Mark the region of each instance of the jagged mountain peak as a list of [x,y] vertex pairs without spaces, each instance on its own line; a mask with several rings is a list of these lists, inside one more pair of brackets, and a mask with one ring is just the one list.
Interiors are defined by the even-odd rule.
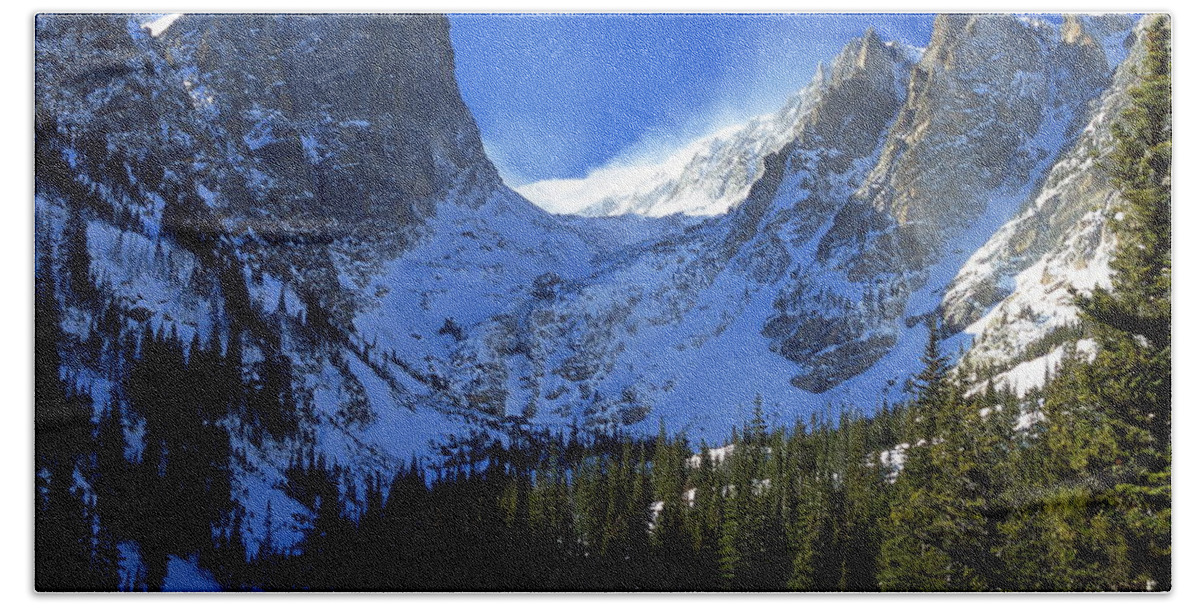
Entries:
[[848,43],[833,61],[832,77],[836,79],[846,77],[857,71],[874,72],[891,66],[885,65],[894,58],[893,47],[886,44],[878,35],[873,27],[868,27],[864,34]]
[[[359,166],[354,180],[313,184],[327,196],[338,197],[350,206],[395,205],[384,198],[436,201],[467,182],[478,186],[482,195],[499,185],[498,174],[484,153],[477,128],[462,100],[454,73],[448,20],[433,16],[345,15],[341,16],[269,15],[252,16],[204,15],[181,19],[164,37],[175,55],[193,61],[196,72],[189,86],[211,88],[234,116],[231,133],[258,151],[269,145],[285,158],[271,158],[275,167],[330,166],[334,176],[342,166]],[[367,159],[384,159],[381,163],[361,163]]]
[[656,217],[677,214],[700,217],[719,215],[741,204],[754,181],[762,175],[764,158],[781,149],[796,136],[812,107],[823,104],[819,98],[832,88],[843,88],[844,81],[865,78],[888,81],[893,78],[897,63],[907,63],[908,57],[896,43],[886,43],[872,30],[846,44],[829,65],[821,62],[809,84],[791,96],[777,112],[757,117],[693,141],[660,162],[603,168],[582,179],[547,180],[519,187],[518,192],[540,205],[556,212],[595,216],[634,214]]
[[[937,17],[931,42],[917,65],[905,77],[901,102],[869,123],[886,125],[886,138],[864,140],[857,150],[863,158],[877,158],[868,174],[850,182],[856,190],[848,200],[828,206],[816,216],[830,221],[815,246],[815,262],[794,275],[799,278],[774,302],[777,313],[764,324],[763,334],[772,339],[772,347],[800,367],[792,383],[813,392],[853,393],[869,383],[862,380],[904,365],[897,357],[911,356],[920,341],[912,339],[914,325],[938,310],[940,295],[964,260],[1021,206],[1087,119],[1087,103],[1109,83],[1103,52],[1078,37],[1073,46],[1061,41],[1055,28],[1044,22],[1005,15],[950,15]],[[778,202],[788,201],[790,187],[768,190]],[[842,132],[834,140],[840,149],[853,140],[854,132]],[[889,108],[883,88],[873,107]],[[862,154],[879,146],[876,156]]]
[[931,41],[909,81],[906,104],[892,127],[879,164],[858,194],[863,200],[895,219],[900,227],[898,235],[902,255],[916,266],[927,264],[948,235],[965,228],[985,213],[1009,214],[1014,210],[1010,202],[997,207],[991,203],[1028,196],[1017,191],[1058,155],[1064,136],[1081,125],[1077,122],[1086,103],[1106,85],[1109,72],[1103,52],[1094,45],[1080,44],[1085,38],[1076,36],[1074,45],[1064,42],[1049,23],[1008,15],[939,15],[935,20]]

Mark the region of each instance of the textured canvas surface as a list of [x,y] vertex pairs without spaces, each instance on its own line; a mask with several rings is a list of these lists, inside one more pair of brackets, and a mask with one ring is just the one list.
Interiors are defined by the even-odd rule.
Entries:
[[35,21],[35,587],[41,591],[463,590],[884,591],[1163,591],[1171,589],[1171,22],[1161,15],[898,14],[506,15],[41,14]]

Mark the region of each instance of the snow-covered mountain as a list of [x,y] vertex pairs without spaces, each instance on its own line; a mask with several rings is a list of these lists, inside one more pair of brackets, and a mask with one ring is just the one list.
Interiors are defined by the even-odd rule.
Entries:
[[[806,113],[806,98],[818,94],[827,79],[826,66],[821,64],[811,83],[793,95],[778,112],[754,118],[743,124],[729,126],[693,142],[670,154],[665,160],[645,163],[621,163],[598,169],[581,179],[549,179],[520,186],[517,191],[535,204],[553,212],[593,216],[613,216],[627,214],[656,217],[680,214],[687,216],[712,216],[722,214],[745,200],[750,188],[763,174],[765,158],[778,151],[795,137],[795,132]],[[912,50],[896,42],[881,42],[890,54],[911,60]],[[834,59],[833,65],[846,65],[851,58],[843,56]],[[841,54],[855,53],[855,48],[847,47]],[[871,29],[866,36],[878,38]]]
[[799,369],[767,324],[776,313],[776,302],[791,290],[805,289],[796,281],[814,261],[820,241],[842,205],[874,164],[890,115],[903,104],[903,83],[910,65],[904,56],[869,33],[842,52],[827,75],[814,82],[797,107],[793,137],[782,149],[763,159],[763,175],[751,189],[746,200],[729,213],[627,250],[603,263],[587,283],[532,311],[526,322],[541,354],[534,358],[541,368],[529,370],[543,415],[585,404],[584,415],[595,424],[644,424],[648,431],[661,419],[699,435],[724,433],[733,422],[744,417],[756,394],[766,395],[778,415],[796,415],[798,403],[813,403],[812,391],[794,381]]
[[[262,538],[268,500],[279,522],[308,509],[282,491],[284,471],[297,448],[315,450],[363,478],[395,472],[414,454],[448,458],[460,442],[503,441],[518,427],[655,430],[660,421],[695,438],[721,438],[762,396],[770,416],[788,421],[834,402],[870,409],[918,364],[925,317],[944,318],[950,347],[975,342],[967,357],[1007,371],[1026,362],[1029,347],[1072,319],[1065,288],[1103,283],[1112,240],[1101,219],[1115,198],[1092,157],[1127,95],[1133,23],[1130,18],[1066,16],[1060,24],[1004,15],[938,16],[931,42],[919,60],[870,31],[853,41],[778,113],[703,139],[654,166],[605,170],[577,182],[530,185],[519,194],[502,185],[456,86],[447,20],[425,16],[186,15],[158,18],[75,14],[38,19],[36,111],[38,272],[61,285],[63,376],[93,395],[97,409],[116,394],[131,361],[109,355],[149,334],[177,336],[182,344],[217,344],[248,385],[284,373],[299,430],[265,439],[250,420],[227,419],[238,460],[234,494],[245,507],[248,538]],[[304,527],[272,530],[281,546],[299,540]],[[134,453],[140,439],[135,412],[124,406]],[[573,210],[571,217],[548,213],[525,198]]]
[[608,271],[611,277],[584,287],[577,301],[555,305],[555,316],[574,324],[563,342],[545,352],[566,354],[550,395],[593,401],[598,412],[614,405],[622,421],[665,418],[671,424],[700,434],[724,430],[756,393],[765,395],[781,418],[826,402],[861,404],[911,372],[924,339],[920,319],[940,312],[943,291],[971,253],[980,246],[1036,192],[1050,166],[1069,147],[1111,72],[1107,56],[1120,53],[1096,42],[1110,33],[1088,34],[1091,21],[1068,17],[1062,27],[1004,16],[938,17],[931,45],[916,67],[870,32],[850,45],[799,99],[792,141],[763,160],[764,171],[741,203],[729,213],[655,243],[648,254],[627,254],[627,262]]
[[751,186],[762,174],[764,157],[775,152],[792,139],[807,89],[798,93],[776,114],[757,117],[745,124],[727,127],[694,142],[673,153],[664,161],[646,164],[624,164],[597,169],[583,179],[553,179],[536,182],[517,188],[518,192],[532,202],[552,212],[592,216],[611,216],[629,214],[657,217],[679,214],[690,216],[712,216],[724,213],[744,200]]

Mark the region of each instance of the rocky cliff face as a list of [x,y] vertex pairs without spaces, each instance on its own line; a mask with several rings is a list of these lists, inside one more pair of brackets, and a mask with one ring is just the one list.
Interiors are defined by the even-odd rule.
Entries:
[[879,271],[862,285],[856,284],[856,271],[845,264],[856,264],[842,246],[884,226],[884,219],[853,200],[853,193],[879,161],[881,139],[904,100],[904,86],[911,67],[894,48],[885,46],[872,31],[848,46],[833,63],[826,90],[809,123],[802,128],[796,147],[760,181],[750,199],[732,217],[734,234],[748,230],[747,216],[762,207],[768,220],[755,226],[756,248],[771,251],[779,233],[788,234],[795,249],[787,276],[775,293],[772,315],[763,322],[761,333],[770,341],[770,349],[800,366],[791,383],[806,392],[821,393],[844,379],[858,374],[871,364],[870,349],[888,347],[890,339],[872,332],[867,323],[886,315],[897,314],[891,296],[894,286],[885,284]]
[[983,214],[1002,189],[1019,190],[1038,177],[1037,171],[1058,154],[1060,142],[1078,123],[1083,105],[1107,84],[1110,71],[1103,51],[1077,21],[1070,19],[1060,34],[1044,24],[1025,22],[1006,15],[944,15],[937,17],[930,45],[909,80],[907,100],[890,132],[879,165],[859,196],[895,219],[902,252],[913,266],[926,265],[942,243]]
[[285,189],[274,203],[291,205],[277,210],[282,215],[298,211],[328,217],[332,211],[344,218],[377,217],[408,223],[429,216],[432,204],[465,183],[488,189],[497,186],[498,176],[483,152],[476,127],[460,97],[453,71],[453,56],[446,20],[427,16],[358,16],[184,15],[151,44],[184,79],[182,85],[198,107],[212,106],[227,134],[263,181]]
[[497,174],[484,154],[477,130],[458,94],[446,20],[421,16],[181,16],[155,36],[138,18],[119,16],[48,16],[39,21],[37,117],[40,143],[65,155],[80,179],[109,191],[114,212],[137,208],[146,222],[168,222],[175,231],[204,233],[210,238],[238,237],[237,250],[258,275],[266,272],[298,288],[347,323],[357,303],[339,292],[340,257],[372,265],[404,248],[421,222],[433,215],[440,200],[476,207],[501,185]]
[[[460,98],[453,72],[453,57],[446,20],[424,16],[354,16],[182,15],[156,36],[136,20],[122,17],[48,16],[39,21],[39,116],[58,119],[62,129],[107,129],[111,139],[126,139],[144,146],[148,119],[163,118],[172,126],[202,123],[208,137],[188,132],[194,149],[216,148],[244,174],[219,185],[239,188],[224,200],[244,214],[264,210],[281,215],[300,213],[341,220],[381,218],[408,224],[431,214],[431,204],[465,182],[477,185],[485,194],[499,179],[483,152],[474,123]],[[104,89],[107,99],[94,95]]]
[[1009,385],[1020,393],[1039,385],[1062,357],[1066,345],[1086,356],[1092,354],[1090,341],[1080,342],[1072,328],[1078,319],[1071,292],[1110,286],[1109,262],[1117,242],[1107,223],[1119,220],[1120,195],[1109,181],[1102,162],[1112,145],[1111,127],[1131,101],[1128,92],[1136,79],[1135,68],[1145,57],[1139,39],[1145,21],[1132,33],[1116,25],[1128,23],[1108,17],[1099,22],[1068,19],[1063,30],[1070,33],[1086,27],[1108,32],[1109,46],[1133,49],[1116,70],[1109,88],[1090,104],[1088,121],[1069,150],[1057,160],[1036,192],[1023,205],[1019,212],[987,240],[960,269],[946,293],[942,307],[945,325],[953,331],[961,329],[974,339],[959,366],[982,384],[984,373],[994,375],[997,386]]

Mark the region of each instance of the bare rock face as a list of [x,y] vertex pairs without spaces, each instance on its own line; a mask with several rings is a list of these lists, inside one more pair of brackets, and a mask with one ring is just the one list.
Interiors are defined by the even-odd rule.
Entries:
[[112,206],[122,214],[136,207],[148,222],[164,222],[166,229],[238,246],[220,255],[247,259],[254,277],[267,273],[304,289],[303,297],[344,324],[360,304],[340,283],[350,259],[352,277],[407,248],[422,223],[434,214],[442,200],[475,208],[501,187],[499,176],[484,153],[477,129],[457,90],[447,20],[432,16],[182,15],[162,31],[153,32],[135,17],[115,15],[54,15],[39,20],[37,117],[41,143],[79,161],[74,168],[85,181],[101,184],[112,193]]
[[891,121],[901,101],[903,83],[911,67],[899,49],[892,45],[886,45],[872,28],[861,38],[850,43],[832,62],[822,94],[821,106],[804,126],[803,138],[821,143],[842,152],[843,163],[828,168],[837,173],[845,172],[849,168],[848,159],[865,157],[878,147],[878,129]]
[[[1086,215],[1110,208],[1116,195],[1099,160],[1111,144],[1111,129],[1121,110],[1129,104],[1128,90],[1135,78],[1134,69],[1144,53],[1135,49],[1114,71],[1109,88],[1089,105],[1089,120],[1070,148],[1051,168],[1037,190],[1023,205],[1014,217],[991,236],[986,244],[973,254],[949,286],[943,305],[943,320],[949,331],[956,332],[966,328],[1014,290],[1013,278],[1041,257],[1070,240],[1070,236]],[[1140,45],[1124,40],[1138,33],[1130,33],[1131,19],[1126,16],[1108,16],[1086,19],[1072,15],[1064,20],[1062,37],[1078,45],[1104,52],[1097,40],[1118,38],[1120,47],[1140,49]]]
[[[911,66],[894,47],[884,45],[872,30],[848,46],[834,61],[810,120],[804,124],[788,156],[779,158],[778,178],[769,171],[745,204],[731,217],[735,222],[757,205],[770,206],[762,234],[790,234],[794,260],[773,304],[777,312],[765,322],[761,334],[771,340],[771,349],[799,366],[800,373],[791,378],[795,387],[818,394],[873,364],[875,352],[892,346],[891,336],[873,335],[863,317],[844,313],[853,308],[871,317],[878,315],[875,276],[864,286],[845,279],[846,268],[839,268],[849,250],[830,243],[860,243],[871,232],[886,226],[886,218],[852,201],[852,193],[878,159],[879,143],[903,101],[903,86]],[[858,301],[870,302],[870,311],[859,308]],[[775,177],[775,186],[770,189],[769,177]]]
[[1082,103],[1094,96],[1108,79],[1104,54],[1091,37],[1064,26],[1064,35],[1057,38],[1050,28],[1005,15],[944,15],[937,17],[931,43],[909,82],[908,98],[891,131],[876,171],[862,192],[863,198],[898,222],[897,237],[906,260],[913,268],[927,265],[949,235],[961,230],[983,213],[998,188],[1029,182],[1041,162],[1059,150],[1045,147],[1041,139],[1058,136],[1074,121]]
[[[873,119],[888,126],[886,137],[862,145],[882,145],[877,161],[847,203],[838,207],[816,250],[816,262],[775,302],[779,313],[764,326],[764,334],[778,340],[778,351],[803,369],[792,382],[810,392],[823,392],[866,370],[894,348],[904,330],[937,307],[924,293],[918,302],[911,299],[917,291],[940,289],[954,268],[1019,206],[1087,116],[1087,104],[1110,80],[1106,54],[1087,24],[1070,19],[1059,29],[1006,15],[951,15],[937,17],[930,45],[904,82],[905,98],[899,108],[875,98],[881,113]],[[855,55],[869,62],[871,45],[866,44]],[[855,142],[843,133],[838,141]]]
[[[137,161],[152,153],[161,165],[181,164],[171,172],[179,176],[203,174],[207,190],[218,194],[213,204],[227,217],[243,219],[249,229],[275,233],[280,238],[317,231],[339,233],[339,225],[379,221],[399,227],[414,225],[433,213],[434,203],[456,190],[471,188],[476,194],[459,199],[476,204],[500,183],[498,176],[483,152],[477,129],[458,92],[446,19],[428,16],[183,15],[155,36],[129,16],[49,15],[39,22],[38,117],[76,141],[104,138],[106,147],[143,146],[125,151]],[[146,145],[167,140],[173,147]]]
[[1099,160],[1111,145],[1111,129],[1119,114],[1130,103],[1128,91],[1135,79],[1135,66],[1143,60],[1144,52],[1135,40],[1141,29],[1131,32],[1131,17],[1118,15],[1083,18],[1071,14],[1064,19],[1063,38],[1073,40],[1087,39],[1083,44],[1091,46],[1098,40],[1117,38],[1119,47],[1134,49],[1119,66],[1115,66],[1110,86],[1088,106],[1088,121],[1069,150],[1057,160],[1035,192],[1011,220],[993,234],[985,245],[975,252],[950,285],[943,304],[943,320],[949,331],[959,331],[979,319],[982,314],[1012,292],[1011,279],[1037,259],[1065,242],[1065,238],[1085,215],[1095,211],[1109,209],[1116,194]]
[[282,205],[280,213],[316,206],[326,216],[331,210],[348,220],[363,217],[392,219],[409,224],[430,215],[433,202],[447,195],[459,181],[496,184],[498,177],[483,152],[475,125],[459,94],[453,71],[453,56],[446,19],[430,16],[184,15],[155,41],[171,65],[176,66],[184,80],[182,85],[199,105],[212,104],[230,139],[264,181],[283,191],[267,205]]

